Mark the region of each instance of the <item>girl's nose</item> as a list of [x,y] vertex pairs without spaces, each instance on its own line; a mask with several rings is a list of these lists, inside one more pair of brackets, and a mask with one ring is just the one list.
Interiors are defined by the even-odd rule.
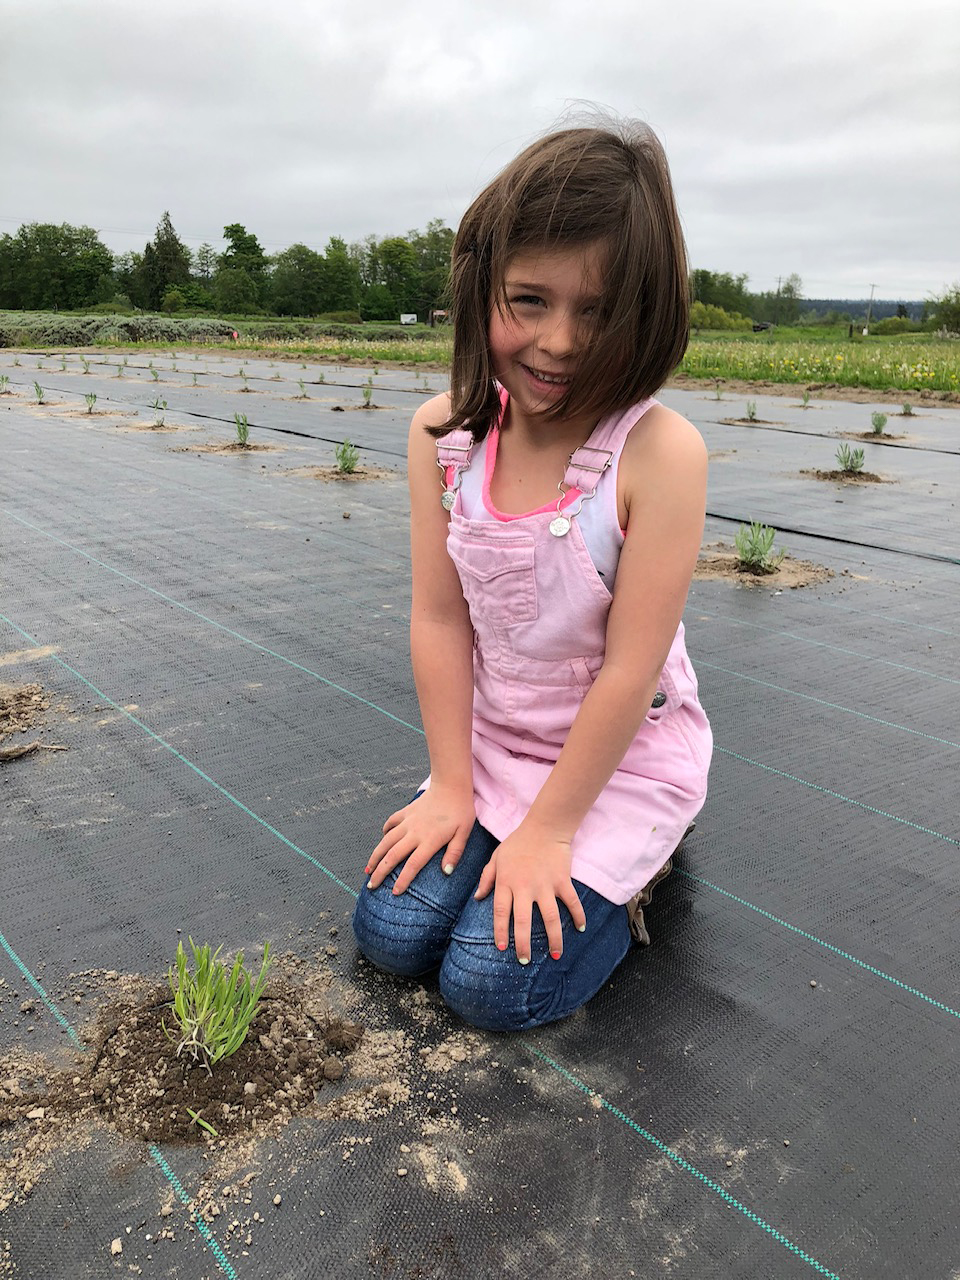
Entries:
[[541,349],[547,354],[556,359],[566,357],[576,350],[579,322],[577,316],[561,315],[542,325],[538,336]]

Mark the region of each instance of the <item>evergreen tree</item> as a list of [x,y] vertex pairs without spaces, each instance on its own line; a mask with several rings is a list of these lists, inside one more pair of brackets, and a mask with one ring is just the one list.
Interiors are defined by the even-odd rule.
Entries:
[[360,293],[360,279],[358,265],[351,256],[344,240],[339,237],[331,237],[327,244],[324,256],[325,260],[323,302],[322,311],[354,311],[358,308]]
[[277,255],[269,281],[267,295],[271,309],[278,315],[314,316],[323,310],[324,295],[325,265],[324,256],[302,244],[296,244]]

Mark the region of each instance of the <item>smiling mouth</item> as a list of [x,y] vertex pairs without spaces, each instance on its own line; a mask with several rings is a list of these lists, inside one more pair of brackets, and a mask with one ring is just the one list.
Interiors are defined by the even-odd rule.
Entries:
[[568,385],[572,380],[572,376],[552,373],[536,369],[530,366],[523,365],[524,369],[537,380],[548,384],[562,386]]

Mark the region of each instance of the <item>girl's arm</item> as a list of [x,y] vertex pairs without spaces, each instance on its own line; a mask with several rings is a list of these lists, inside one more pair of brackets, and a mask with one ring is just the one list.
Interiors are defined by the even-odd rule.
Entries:
[[444,394],[424,403],[413,417],[408,440],[408,472],[411,507],[412,600],[411,623],[411,658],[430,759],[431,785],[423,795],[392,815],[383,826],[384,836],[371,855],[366,870],[371,873],[370,887],[376,888],[396,865],[406,862],[393,891],[401,893],[433,855],[446,844],[445,869],[456,865],[475,820],[472,768],[473,631],[457,572],[445,548],[449,516],[440,505],[441,475],[436,463],[436,442],[423,428],[449,418],[449,398]]
[[494,915],[496,944],[507,946],[511,911],[518,957],[529,957],[529,934],[533,900],[540,907],[553,956],[563,948],[557,896],[568,905],[578,926],[584,917],[570,906],[570,844],[577,829],[622,760],[650,707],[660,674],[679,625],[702,538],[705,514],[707,451],[697,430],[681,416],[659,406],[629,436],[620,461],[628,510],[628,530],[617,571],[614,598],[609,615],[604,663],[572,726],[560,756],[523,822],[499,848],[481,878],[477,896],[484,897],[495,884]]

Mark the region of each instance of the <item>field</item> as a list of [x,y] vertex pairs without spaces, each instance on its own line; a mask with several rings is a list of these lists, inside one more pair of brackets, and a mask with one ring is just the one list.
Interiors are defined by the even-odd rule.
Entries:
[[[862,442],[875,483],[830,476],[837,447],[870,431],[873,404],[752,393],[754,420],[741,393],[669,388],[662,398],[697,424],[711,451],[704,554],[683,619],[716,745],[708,801],[676,867],[645,913],[653,945],[632,950],[609,983],[573,1018],[518,1037],[471,1031],[446,1011],[433,978],[407,983],[376,972],[357,955],[349,925],[366,858],[384,817],[413,794],[427,768],[407,649],[410,590],[404,448],[409,417],[444,375],[352,360],[170,347],[0,354],[0,564],[0,752],[25,748],[0,760],[0,1275],[17,1280],[91,1280],[132,1275],[180,1280],[578,1280],[582,1278],[944,1280],[960,1271],[954,1168],[960,1133],[953,1078],[960,1000],[956,939],[959,598],[960,407],[888,398],[886,437]],[[177,942],[192,937],[256,959],[268,939],[278,956],[275,987],[233,1086],[220,1097],[201,1071],[181,1078],[159,1024]],[[772,523],[789,555],[782,574],[755,579],[730,569],[728,549],[741,521]],[[360,454],[353,476],[338,475],[335,454],[349,439]],[[250,449],[237,448],[236,415],[248,420]]]

